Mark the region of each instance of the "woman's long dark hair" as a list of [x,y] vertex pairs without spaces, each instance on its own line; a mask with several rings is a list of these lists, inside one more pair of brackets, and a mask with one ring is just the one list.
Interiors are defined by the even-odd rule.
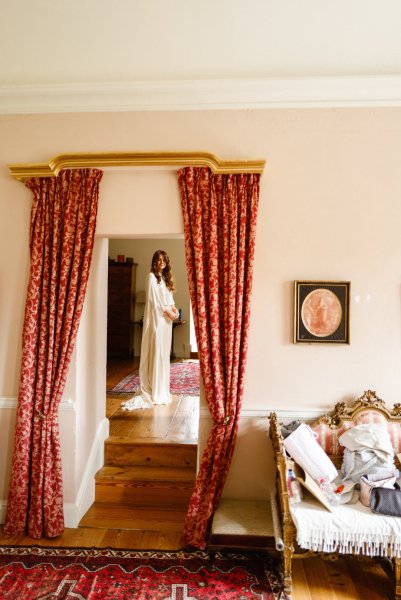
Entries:
[[[152,259],[151,266],[151,271],[155,276],[159,284],[162,276],[165,282],[166,286],[171,292],[175,292],[175,286],[173,278],[171,269],[170,260],[166,252],[162,250],[157,250],[154,254]],[[157,266],[158,259],[162,256],[166,265],[163,270],[161,275],[159,274]]]

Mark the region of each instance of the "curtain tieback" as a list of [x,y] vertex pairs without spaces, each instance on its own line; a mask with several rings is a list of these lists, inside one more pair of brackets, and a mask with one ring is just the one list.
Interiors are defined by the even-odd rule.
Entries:
[[55,413],[47,414],[48,415],[43,414],[40,410],[36,409],[37,415],[40,419],[44,421],[48,421],[54,418],[55,417]]
[[223,420],[219,421],[215,421],[214,424],[215,427],[226,427],[230,422],[232,418],[232,416],[233,415],[229,414]]

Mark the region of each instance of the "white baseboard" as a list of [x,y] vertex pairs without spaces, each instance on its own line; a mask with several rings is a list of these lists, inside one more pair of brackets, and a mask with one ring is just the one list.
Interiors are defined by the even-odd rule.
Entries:
[[[86,465],[79,490],[76,499],[75,503],[64,503],[64,514],[65,526],[69,528],[76,528],[85,513],[93,503],[95,498],[95,474],[104,465],[104,442],[109,434],[109,420],[105,417],[99,424]],[[4,524],[6,515],[7,504],[7,500],[0,500],[0,524]]]
[[64,503],[64,514],[65,526],[69,528],[76,528],[83,516],[94,502],[95,498],[95,474],[104,465],[104,442],[109,434],[109,420],[105,417],[99,424],[86,465],[82,480],[76,499],[75,503]]

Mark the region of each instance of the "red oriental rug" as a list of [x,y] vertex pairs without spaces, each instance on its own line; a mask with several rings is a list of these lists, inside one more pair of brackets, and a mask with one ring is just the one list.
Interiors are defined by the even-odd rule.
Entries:
[[107,599],[122,600],[283,600],[289,597],[282,592],[278,563],[265,554],[217,554],[213,559],[203,552],[183,552],[139,551],[89,548],[13,547],[1,546],[0,551],[0,581],[1,599],[8,600],[103,600]]
[[[199,396],[199,381],[200,373],[199,360],[191,361],[176,362],[170,364],[170,393],[173,395]],[[139,371],[137,369],[121,380],[115,387],[107,392],[111,395],[132,395],[136,393],[139,388]]]

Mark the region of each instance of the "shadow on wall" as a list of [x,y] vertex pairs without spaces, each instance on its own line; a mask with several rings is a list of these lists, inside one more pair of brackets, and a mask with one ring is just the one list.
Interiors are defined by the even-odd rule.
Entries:
[[[267,417],[244,416],[240,418],[238,434],[232,463],[223,492],[223,497],[229,498],[266,500],[269,496],[270,492],[274,485],[273,451],[268,433],[269,425]],[[253,468],[257,462],[257,469]],[[255,478],[255,473],[259,474]]]

